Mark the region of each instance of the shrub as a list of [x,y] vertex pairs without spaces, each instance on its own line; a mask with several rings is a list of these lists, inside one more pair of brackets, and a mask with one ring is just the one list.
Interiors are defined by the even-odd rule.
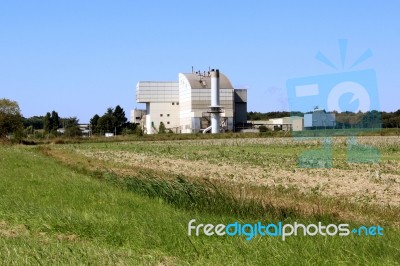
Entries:
[[159,134],[165,134],[166,132],[166,128],[163,122],[160,122],[159,129]]
[[266,126],[263,125],[259,127],[259,132],[267,132],[268,130]]

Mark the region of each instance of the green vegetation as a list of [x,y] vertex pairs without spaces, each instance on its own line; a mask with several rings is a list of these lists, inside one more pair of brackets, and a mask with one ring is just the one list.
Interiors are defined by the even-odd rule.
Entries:
[[159,129],[158,130],[158,134],[165,134],[166,132],[166,128],[164,123],[162,122],[160,122]]
[[27,118],[23,118],[23,124],[25,128],[29,128],[30,127],[35,130],[43,129],[44,127],[44,117],[42,116],[32,116],[34,117]]
[[[79,127],[79,121],[76,117],[66,118],[60,118],[57,112],[53,110],[51,113],[49,111],[42,119],[43,131],[41,135],[39,133],[37,137],[42,137],[42,138],[46,135],[47,138],[59,137],[61,136],[65,138],[73,138],[82,136],[82,133]],[[25,118],[24,123],[30,125],[27,129],[27,135],[30,135],[32,138],[32,133],[36,138],[35,134],[39,132],[34,130],[39,128],[37,126],[41,124],[37,121],[39,117],[26,119]],[[57,131],[62,127],[63,129],[62,133]]]
[[262,125],[263,126],[259,126],[259,131],[262,132],[267,132],[268,130],[268,128],[267,127]]
[[[263,167],[291,172],[301,170],[295,167],[297,156],[305,150],[319,148],[320,142],[295,143],[287,138],[242,139],[146,142],[117,142],[47,145],[38,147],[18,146],[0,146],[0,264],[93,264],[98,265],[121,264],[202,265],[283,264],[287,265],[312,264],[334,264],[395,265],[400,261],[400,251],[399,210],[397,206],[388,207],[357,203],[325,196],[318,186],[311,187],[310,193],[301,192],[297,188],[284,186],[266,187],[255,187],[250,183],[237,186],[226,182],[229,172],[224,173],[226,164],[239,167]],[[354,236],[342,237],[292,237],[283,242],[280,238],[259,237],[247,242],[244,237],[187,236],[187,224],[193,218],[199,223],[225,224],[236,221],[251,223],[256,221],[294,223],[335,223],[346,222],[355,225],[383,225],[385,235],[381,237]],[[373,143],[380,148],[383,158],[379,166],[383,173],[399,175],[396,169],[400,158],[398,146],[389,139],[380,140],[366,138],[365,142]],[[334,170],[351,172],[360,165],[353,166],[345,163],[345,144],[339,140],[333,151]],[[204,175],[201,179],[187,170],[183,174],[179,172],[181,162],[189,166],[199,167],[204,162],[214,169],[209,175],[221,172],[221,182]],[[176,170],[167,167],[166,163],[178,164]],[[318,172],[307,169],[310,178]],[[139,158],[155,160],[142,163]],[[266,173],[265,179],[273,178]],[[398,186],[395,180],[392,186]]]
[[96,135],[103,135],[107,132],[111,132],[115,133],[119,135],[123,133],[124,129],[128,129],[133,131],[135,129],[134,125],[130,124],[125,116],[125,111],[118,105],[114,108],[108,108],[104,115],[100,117],[99,115],[95,114],[91,120],[90,119],[90,124],[92,129],[92,133]]
[[4,98],[0,100],[0,142],[2,138],[4,138],[10,134],[14,134],[17,140],[22,139],[22,128],[23,130],[22,118],[19,106],[17,102],[13,101]]
[[57,134],[57,130],[60,126],[60,119],[58,113],[53,110],[51,113],[49,111],[45,116],[43,122],[43,127],[44,131],[48,133],[48,134],[52,134],[56,135]]

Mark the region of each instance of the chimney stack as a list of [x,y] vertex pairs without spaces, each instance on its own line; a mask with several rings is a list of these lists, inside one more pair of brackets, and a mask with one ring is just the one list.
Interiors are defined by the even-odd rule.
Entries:
[[211,107],[210,105],[211,111],[210,110],[211,116],[211,127],[212,125],[211,131],[213,134],[220,133],[220,118],[221,114],[220,97],[219,71],[217,68],[216,70],[212,69],[211,72]]

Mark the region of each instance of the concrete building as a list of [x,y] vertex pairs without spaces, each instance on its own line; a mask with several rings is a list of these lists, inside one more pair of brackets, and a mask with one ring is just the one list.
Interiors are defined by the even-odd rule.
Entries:
[[259,128],[261,126],[265,126],[270,130],[274,131],[278,130],[289,131],[300,131],[304,130],[304,121],[303,117],[297,116],[290,116],[292,117],[272,118],[274,119],[264,120],[248,121],[248,123],[251,123],[255,128]]
[[[82,134],[82,136],[87,137],[91,136],[92,132],[91,125],[89,124],[78,124],[78,126]],[[58,130],[57,128],[57,133],[63,135],[65,134],[66,130],[65,128],[59,128]]]
[[306,114],[304,116],[304,128],[307,129],[319,129],[334,128],[336,125],[336,118],[335,113],[327,113],[325,110],[321,109],[315,109],[312,113]]
[[[238,90],[234,89],[229,79],[222,73],[217,70],[187,73],[179,73],[177,82],[142,81],[137,83],[136,90],[136,97],[137,103],[146,103],[146,115],[140,120],[145,133],[150,134],[157,133],[160,123],[163,122],[166,128],[176,133],[195,133],[202,132],[210,127],[212,118],[218,108],[218,117],[220,132],[228,131],[234,131],[236,123],[245,123],[247,116],[247,90],[242,89]],[[211,95],[212,85],[212,75],[218,73],[218,79],[214,81],[216,93],[218,97],[214,99],[218,106],[214,106]],[[138,122],[136,113],[134,113],[134,120]]]
[[292,118],[291,116],[292,127],[292,131],[303,131],[304,129],[304,118],[302,117],[297,116],[293,116]]
[[133,109],[135,110],[131,110],[130,117],[130,122],[137,125],[140,125],[146,114],[146,110],[140,109]]
[[248,127],[247,124],[247,90],[245,89],[235,89],[234,92],[234,113],[235,131]]
[[146,103],[145,116],[142,120],[142,126],[147,134],[157,133],[160,123],[163,122],[166,127],[170,129],[175,128],[179,128],[179,91],[178,82],[164,82],[144,81],[138,83],[136,87],[136,99],[138,103]]

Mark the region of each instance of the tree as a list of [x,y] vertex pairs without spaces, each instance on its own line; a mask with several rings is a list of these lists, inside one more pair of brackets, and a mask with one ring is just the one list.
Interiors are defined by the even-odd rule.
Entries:
[[130,131],[128,129],[134,130],[134,126],[133,128],[130,127],[130,123],[127,122],[127,118],[125,117],[125,113],[123,109],[118,105],[114,108],[108,108],[104,115],[100,117],[96,115],[92,118],[90,122],[92,126],[92,132],[98,133],[103,132],[108,132],[113,133],[114,131],[117,135],[122,134],[124,129],[126,129],[125,133]]
[[60,119],[58,113],[53,110],[51,116],[52,123],[51,127],[51,131],[53,132],[57,132],[58,129],[60,125]]
[[166,132],[166,128],[163,122],[160,122],[159,129],[158,131],[160,131],[157,133],[161,134],[165,134]]
[[99,118],[97,127],[100,131],[107,132],[114,132],[115,118],[112,114],[113,113],[113,109],[112,108],[108,108],[107,112],[101,117]]
[[114,110],[113,113],[113,117],[115,118],[115,122],[114,127],[116,128],[117,134],[121,134],[124,127],[127,122],[127,118],[125,117],[125,113],[123,109],[118,105],[117,105]]
[[140,126],[136,126],[134,132],[137,136],[143,136],[143,131]]
[[47,112],[45,116],[43,121],[43,125],[45,132],[55,134],[57,133],[57,129],[59,128],[60,124],[60,120],[59,116],[57,112],[53,110],[50,114],[50,112]]
[[98,122],[100,118],[101,117],[97,114],[95,114],[90,120],[91,129],[93,134],[98,134],[99,132],[98,126]]
[[44,117],[42,116],[32,116],[34,117],[27,118],[23,118],[23,124],[25,128],[32,127],[34,129],[43,129],[44,127],[43,128]]
[[44,123],[44,131],[48,133],[50,133],[52,128],[52,124],[53,124],[50,112],[47,112],[44,118],[43,125]]
[[72,117],[65,120],[66,125],[65,126],[65,131],[64,136],[69,137],[74,137],[81,136],[82,134],[82,132],[79,127],[79,121],[76,117]]
[[2,98],[4,99],[0,99],[0,138],[2,138],[8,135],[9,134],[14,134],[20,132],[23,128],[22,117],[21,115],[19,106],[17,102],[8,99]]
[[127,135],[136,134],[136,130],[138,126],[134,123],[126,122],[123,126],[122,135]]

